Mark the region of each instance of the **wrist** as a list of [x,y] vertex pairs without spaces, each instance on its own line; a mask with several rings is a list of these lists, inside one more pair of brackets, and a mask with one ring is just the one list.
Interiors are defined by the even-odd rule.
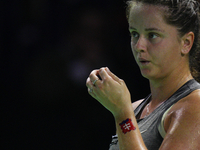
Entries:
[[120,109],[117,113],[113,114],[114,118],[116,122],[119,122],[128,118],[133,118],[134,116],[134,112],[132,106],[130,107],[126,107],[122,109]]

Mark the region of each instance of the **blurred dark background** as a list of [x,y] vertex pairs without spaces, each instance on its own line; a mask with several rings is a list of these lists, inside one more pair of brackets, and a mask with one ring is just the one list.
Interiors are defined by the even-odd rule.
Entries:
[[113,115],[88,94],[85,84],[87,78],[90,72],[94,69],[106,66],[119,77],[124,79],[132,95],[132,101],[143,98],[149,93],[148,81],[142,77],[132,55],[130,44],[130,38],[128,30],[128,24],[126,20],[125,6],[125,1],[121,0],[35,0],[20,0],[18,1],[10,0],[0,2],[1,13],[0,14],[0,59],[2,60],[1,67],[1,94],[1,115],[1,144],[0,149],[13,150],[18,149],[37,150],[41,149],[46,150],[50,149],[61,150],[75,150],[79,149],[90,150],[107,150],[111,140],[111,136],[115,134],[115,125]]

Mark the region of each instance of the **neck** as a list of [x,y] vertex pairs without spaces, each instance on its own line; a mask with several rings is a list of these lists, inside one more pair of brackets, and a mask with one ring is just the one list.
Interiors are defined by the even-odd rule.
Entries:
[[192,76],[189,70],[187,73],[183,72],[178,74],[178,72],[174,77],[173,75],[159,80],[150,80],[150,85],[152,97],[151,104],[152,106],[156,106],[159,105],[166,100],[172,95],[183,85],[188,81],[194,78]]

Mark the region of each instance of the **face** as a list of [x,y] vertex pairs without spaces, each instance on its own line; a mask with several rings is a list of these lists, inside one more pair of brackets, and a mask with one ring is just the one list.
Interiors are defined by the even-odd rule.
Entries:
[[157,6],[149,5],[147,4],[137,3],[137,5],[134,5],[131,10],[129,16],[129,28],[131,35],[131,47],[136,61],[140,69],[143,76],[149,79],[153,79],[164,78],[169,75],[174,71],[180,66],[182,62],[181,49],[182,43],[178,35],[178,31],[177,31],[176,27],[167,24],[164,20],[162,13],[162,9]]

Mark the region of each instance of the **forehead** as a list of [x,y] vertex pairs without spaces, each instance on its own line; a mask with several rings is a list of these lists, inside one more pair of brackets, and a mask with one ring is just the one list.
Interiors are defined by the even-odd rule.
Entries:
[[152,26],[157,26],[162,24],[166,24],[165,20],[164,22],[163,12],[164,14],[164,9],[158,6],[148,4],[138,3],[133,3],[131,8],[130,10],[129,19],[128,21],[130,26],[134,26],[139,24],[139,26],[143,25]]

